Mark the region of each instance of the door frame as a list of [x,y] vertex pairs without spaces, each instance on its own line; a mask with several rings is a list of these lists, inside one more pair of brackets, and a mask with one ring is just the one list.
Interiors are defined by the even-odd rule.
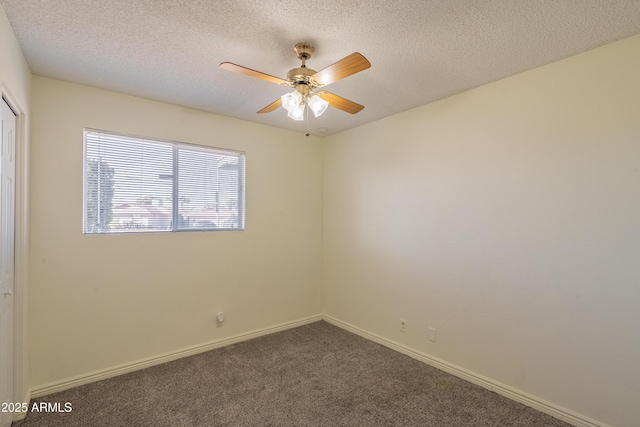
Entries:
[[[0,81],[0,97],[4,99],[16,115],[15,146],[15,217],[14,254],[15,258],[14,285],[14,299],[13,303],[14,317],[13,327],[14,355],[13,395],[15,401],[29,403],[31,396],[29,380],[28,339],[28,322],[27,318],[28,302],[28,232],[29,228],[28,215],[29,209],[28,200],[29,146],[27,119],[27,114],[4,81]],[[13,414],[14,421],[26,417],[26,412]]]

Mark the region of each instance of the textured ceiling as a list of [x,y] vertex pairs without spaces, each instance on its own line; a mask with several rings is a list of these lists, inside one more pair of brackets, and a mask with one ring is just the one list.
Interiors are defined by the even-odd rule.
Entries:
[[[640,0],[335,0],[311,1],[271,0],[135,0],[0,0],[31,69],[35,74],[126,93],[288,129],[318,134],[321,127],[329,134],[357,126],[624,38],[640,32]],[[289,119],[283,109],[259,116],[256,112],[287,92],[287,88],[217,68],[224,60],[284,78],[288,70],[301,65],[291,48],[301,40],[315,44],[316,52],[306,65],[318,71],[357,50],[371,62],[372,68],[328,86],[329,91],[366,106],[356,116],[331,108],[320,118],[311,117],[308,124]]]

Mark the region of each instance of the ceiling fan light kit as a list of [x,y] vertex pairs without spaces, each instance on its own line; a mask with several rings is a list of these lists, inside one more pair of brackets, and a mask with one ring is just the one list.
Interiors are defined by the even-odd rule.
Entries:
[[317,95],[313,95],[312,97],[308,99],[307,104],[314,114],[315,117],[319,117],[325,112],[329,105],[328,101],[324,100]]
[[300,121],[304,120],[304,115],[305,105],[309,107],[314,114],[315,118],[321,116],[328,107],[329,103],[318,96],[314,94],[313,96],[309,97],[301,95],[297,90],[282,96],[281,99],[282,107],[288,111],[288,116],[295,120]]
[[286,94],[281,97],[282,101],[282,107],[289,111],[294,109],[299,106],[302,102],[302,95],[296,91]]
[[294,91],[286,94],[258,112],[259,114],[266,113],[276,110],[280,106],[287,110],[289,117],[297,121],[304,121],[304,112],[307,107],[312,111],[315,117],[320,117],[330,105],[333,107],[354,115],[365,107],[356,103],[323,90],[316,90],[320,88],[369,68],[371,65],[365,57],[356,52],[346,57],[318,72],[306,67],[306,61],[310,59],[315,49],[311,43],[297,43],[294,47],[294,51],[302,63],[300,67],[289,70],[287,78],[283,79],[228,62],[221,63],[220,68],[230,71],[262,79],[277,84],[294,88]]

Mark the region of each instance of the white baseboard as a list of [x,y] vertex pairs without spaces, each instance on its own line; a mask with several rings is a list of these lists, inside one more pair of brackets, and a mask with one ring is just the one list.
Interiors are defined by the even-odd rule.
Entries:
[[[325,314],[313,316],[207,343],[113,367],[35,387],[28,392],[27,403],[32,398],[40,397],[82,385],[113,377],[226,346],[262,336],[267,335],[322,320],[367,339],[475,384],[552,416],[575,426],[582,427],[612,427],[607,425],[490,379],[437,358],[428,355]],[[24,418],[27,413],[17,413],[13,416],[16,421]]]
[[420,361],[501,395],[552,416],[575,426],[584,427],[612,427],[607,425],[523,392],[442,360],[431,356],[375,334],[325,314],[321,317],[329,323],[367,339]]
[[322,315],[316,315],[246,333],[240,334],[235,336],[198,345],[152,357],[89,373],[35,387],[31,391],[31,398],[40,397],[82,385],[113,377],[135,371],[208,351],[240,342],[301,326],[322,320]]
[[[17,421],[22,420],[26,417],[28,411],[20,411],[13,414],[13,421]],[[31,397],[31,389],[28,389],[23,399],[22,400],[18,399],[17,402],[21,402],[30,403]]]

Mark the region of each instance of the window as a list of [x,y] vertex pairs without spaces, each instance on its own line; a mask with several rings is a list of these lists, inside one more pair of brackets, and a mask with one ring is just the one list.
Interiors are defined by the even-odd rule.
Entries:
[[199,230],[244,230],[244,153],[171,142],[151,140],[85,129],[84,140],[84,233],[91,234]]

